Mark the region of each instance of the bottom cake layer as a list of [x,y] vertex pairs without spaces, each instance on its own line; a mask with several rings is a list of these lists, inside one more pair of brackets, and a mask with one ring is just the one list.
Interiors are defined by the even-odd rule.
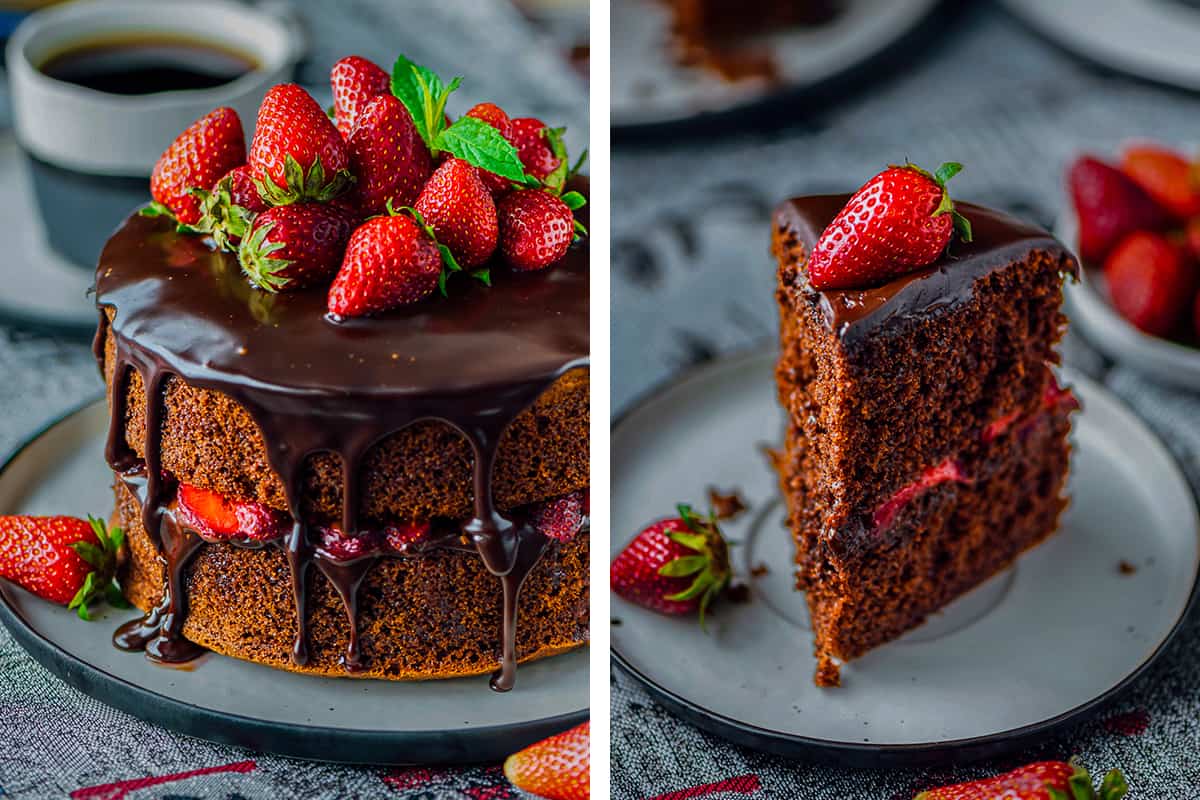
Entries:
[[853,659],[921,624],[926,617],[1010,565],[1017,556],[1054,532],[1067,502],[1063,494],[1069,462],[1069,414],[1074,406],[1071,398],[1023,420],[1017,420],[986,444],[932,467],[892,499],[855,522],[858,532],[833,536],[813,524],[821,514],[806,503],[803,480],[789,480],[788,465],[802,464],[802,442],[791,440],[781,470],[797,547],[798,587],[805,591],[814,633],[818,685],[838,685],[838,662]]
[[[185,569],[186,613],[183,634],[189,640],[221,654],[283,669],[314,674],[403,680],[458,677],[493,672],[501,663],[502,599],[501,584],[475,553],[438,549],[416,558],[375,558],[357,590],[357,625],[362,667],[350,674],[343,665],[351,630],[345,606],[330,580],[315,565],[308,568],[307,614],[308,660],[303,666],[293,662],[292,652],[298,626],[287,557],[280,547],[269,545],[252,548],[217,541],[201,545]],[[588,642],[588,533],[585,529],[566,542],[550,541],[540,561],[530,573],[519,596],[518,660],[524,662],[568,651]],[[114,481],[117,504],[113,522],[127,531],[128,553],[119,577],[128,600],[146,612],[161,601],[166,573],[155,545],[144,529],[138,500],[122,480]]]

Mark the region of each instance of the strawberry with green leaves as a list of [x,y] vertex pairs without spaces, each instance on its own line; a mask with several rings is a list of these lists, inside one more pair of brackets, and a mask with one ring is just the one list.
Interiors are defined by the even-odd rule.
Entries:
[[390,89],[390,76],[376,64],[360,56],[353,55],[342,58],[333,65],[330,76],[334,105],[335,124],[344,139],[348,142],[358,123],[359,114],[378,96],[388,93]]
[[256,126],[247,158],[247,162],[260,195],[268,204],[276,206],[305,201],[326,202],[343,193],[354,180],[349,170],[349,153],[345,141],[325,112],[305,90],[296,84],[280,84],[269,89],[259,109]]
[[500,229],[500,249],[508,263],[519,272],[543,269],[563,258],[573,241],[587,231],[574,217],[574,211],[583,205],[585,201],[582,195],[573,191],[560,197],[550,192],[539,189],[519,189],[505,196],[499,203],[498,214]]
[[314,285],[329,279],[338,271],[348,241],[357,223],[356,215],[337,205],[314,203],[298,203],[269,209],[257,216],[238,250],[239,261],[245,274],[254,285],[269,292],[292,290]]
[[90,619],[88,605],[102,599],[117,607],[128,607],[115,580],[118,553],[124,541],[123,531],[119,528],[108,530],[102,521],[90,518],[86,520],[64,516],[0,516],[0,578],[11,581],[43,599],[75,609],[81,619]]
[[388,215],[370,218],[354,231],[346,248],[341,266],[329,290],[327,305],[330,315],[335,319],[364,316],[380,313],[404,304],[416,302],[431,294],[438,285],[443,272],[442,255],[438,245],[422,226],[406,214],[393,214],[390,209]]
[[996,777],[928,790],[917,795],[915,800],[1037,800],[1120,800],[1127,794],[1128,786],[1121,772],[1115,769],[1107,772],[1097,793],[1088,771],[1073,759],[1069,762],[1055,761],[1038,762],[1026,765]]
[[554,153],[561,145],[561,129],[550,129],[538,118],[517,118],[512,121],[512,142],[517,149],[522,164],[528,174],[539,181],[544,181],[566,161],[565,156]]
[[642,530],[610,564],[610,584],[615,593],[632,602],[668,615],[690,615],[698,612],[702,623],[707,609],[728,584],[731,576],[728,547],[712,514],[707,519],[699,516],[686,504],[678,506],[679,517],[659,521]]
[[187,232],[211,235],[219,249],[235,252],[239,243],[246,233],[255,216],[269,208],[259,195],[248,166],[243,164],[229,171],[208,191],[195,188],[191,193],[200,200],[201,218],[196,224],[185,227]]
[[479,176],[477,169],[462,158],[448,158],[429,178],[413,206],[425,224],[430,227],[438,242],[448,248],[458,266],[448,264],[451,269],[481,265],[489,259],[497,247],[499,234],[497,209],[490,193]]
[[932,174],[912,164],[891,166],[871,179],[858,190],[822,233],[812,249],[807,267],[810,284],[817,290],[863,288],[880,284],[933,263],[946,249],[956,232],[965,242],[972,240],[969,220],[958,213],[946,189],[946,183],[963,168],[960,163],[948,162]]
[[411,116],[399,99],[389,93],[373,98],[359,114],[357,126],[348,141],[352,167],[358,181],[348,196],[364,216],[384,213],[389,203],[395,207],[410,206],[415,202],[432,171],[432,162],[428,147],[417,131]]
[[590,796],[590,722],[585,722],[573,728],[536,743],[508,757],[504,764],[504,774],[514,786],[523,791],[548,800],[587,800]]
[[200,221],[202,215],[201,202],[192,192],[196,189],[206,190],[230,170],[244,163],[246,159],[246,148],[240,119],[233,109],[221,106],[192,124],[175,139],[155,164],[149,181],[154,204],[145,211],[149,214],[174,216],[182,225],[191,225]]

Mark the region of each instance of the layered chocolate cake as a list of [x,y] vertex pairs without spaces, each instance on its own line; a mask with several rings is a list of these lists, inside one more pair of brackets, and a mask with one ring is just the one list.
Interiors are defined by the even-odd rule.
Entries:
[[[787,414],[786,445],[776,461],[797,553],[797,581],[810,609],[820,685],[836,685],[840,662],[852,659],[920,624],[927,616],[1012,563],[1019,554],[1051,535],[1066,504],[1063,493],[1068,465],[1069,414],[1076,406],[1071,394],[1057,385],[1051,367],[1065,322],[1060,310],[1063,279],[1078,272],[1074,258],[1046,232],[986,208],[958,203],[957,210],[969,224],[969,241],[954,241],[931,262],[885,279],[842,288],[813,288],[808,264],[818,240],[852,198],[848,195],[802,197],[782,204],[773,218],[773,251],[777,258],[782,351],[777,370],[779,399]],[[888,201],[888,190],[848,216],[852,225]],[[874,234],[862,237],[867,248],[880,242]]]

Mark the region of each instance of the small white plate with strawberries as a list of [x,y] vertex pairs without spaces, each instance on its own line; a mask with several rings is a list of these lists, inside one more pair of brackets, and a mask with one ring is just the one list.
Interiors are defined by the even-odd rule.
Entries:
[[[1069,505],[1057,532],[998,575],[966,594],[907,634],[843,666],[840,688],[818,688],[813,681],[813,643],[804,595],[794,589],[794,550],[767,448],[778,446],[784,426],[773,377],[776,353],[760,352],[717,360],[683,376],[627,411],[612,432],[612,559],[655,522],[681,517],[674,504],[687,502],[703,515],[709,486],[737,493],[747,510],[730,517],[738,505],[719,495],[712,499],[727,541],[736,592],[714,600],[703,629],[694,614],[668,616],[613,593],[611,637],[613,659],[666,708],[710,732],[751,748],[796,757],[875,767],[994,757],[1033,743],[1102,709],[1163,653],[1195,602],[1200,564],[1200,520],[1191,491],[1168,451],[1140,420],[1104,388],[1064,368],[1059,379],[1073,389],[1083,408],[1073,418]],[[675,601],[694,604],[704,596],[704,580],[693,597]]]
[[1080,332],[1109,357],[1158,381],[1196,390],[1200,388],[1200,184],[1195,177],[1200,171],[1200,162],[1179,151],[1149,142],[1128,144],[1112,161],[1087,155],[1078,157],[1067,172],[1068,200],[1055,233],[1080,256],[1082,268],[1081,281],[1065,290],[1068,313]]

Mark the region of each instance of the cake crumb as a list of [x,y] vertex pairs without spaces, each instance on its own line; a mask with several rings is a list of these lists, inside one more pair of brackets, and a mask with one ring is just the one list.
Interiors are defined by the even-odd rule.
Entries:
[[767,575],[770,571],[766,563],[760,563],[751,568],[750,575],[756,578]]
[[741,583],[732,583],[725,591],[726,597],[730,602],[738,604],[745,604],[750,602],[750,593],[748,585]]
[[739,490],[735,488],[727,492],[710,485],[707,490],[709,502],[714,512],[719,520],[726,520],[734,518],[746,510],[748,506],[741,496]]
[[827,688],[840,687],[841,683],[840,678],[840,666],[835,660],[828,656],[821,656],[818,661],[818,665],[814,678],[814,683],[819,687]]
[[1137,571],[1137,566],[1128,561],[1123,559],[1117,564],[1117,569],[1120,574],[1127,576],[1135,574]]

